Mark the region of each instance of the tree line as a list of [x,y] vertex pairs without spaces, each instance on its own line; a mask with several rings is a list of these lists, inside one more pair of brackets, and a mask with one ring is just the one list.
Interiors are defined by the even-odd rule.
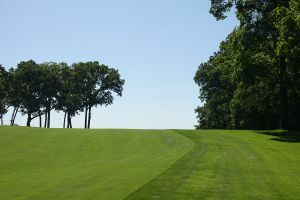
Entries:
[[50,128],[51,114],[51,110],[61,111],[64,113],[63,128],[72,128],[72,118],[81,111],[85,114],[84,128],[90,128],[92,108],[99,106],[106,106],[112,104],[114,99],[114,94],[121,96],[125,80],[121,78],[118,70],[109,67],[98,62],[81,62],[75,63],[70,66],[66,63],[47,62],[39,64],[32,60],[20,62],[15,69],[13,68],[7,70],[0,65],[0,113],[1,125],[3,125],[3,117],[8,111],[12,107],[12,113],[10,121],[11,126],[15,125],[15,119],[18,111],[27,116],[27,121],[26,125],[30,126],[33,119],[38,118],[40,127]]
[[198,69],[194,78],[195,82],[200,86],[200,99],[204,104],[196,109],[199,124],[195,127],[200,128],[255,129],[278,129],[276,128],[299,130],[300,126],[300,33],[300,0],[211,0],[211,7],[210,12],[218,20],[226,19],[226,13],[232,10],[236,11],[236,16],[240,23],[228,36],[226,40],[221,43],[218,51],[211,56],[207,62],[201,64]]

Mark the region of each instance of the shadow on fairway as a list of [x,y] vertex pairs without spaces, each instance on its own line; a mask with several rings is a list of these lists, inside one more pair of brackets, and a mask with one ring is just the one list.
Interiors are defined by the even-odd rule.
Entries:
[[270,140],[273,140],[282,142],[299,143],[300,141],[300,132],[290,131],[283,131],[279,132],[273,131],[257,131],[257,133],[266,135],[275,136],[275,138],[271,138]]

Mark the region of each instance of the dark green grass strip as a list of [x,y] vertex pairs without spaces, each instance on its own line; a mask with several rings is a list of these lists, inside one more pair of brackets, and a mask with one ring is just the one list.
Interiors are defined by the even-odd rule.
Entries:
[[127,197],[126,200],[133,199],[190,199],[264,199],[300,199],[300,143],[294,143],[284,142],[276,140],[276,134],[270,135],[247,131],[179,131],[177,132],[191,139],[195,144],[194,149],[187,154],[175,163],[166,171]]

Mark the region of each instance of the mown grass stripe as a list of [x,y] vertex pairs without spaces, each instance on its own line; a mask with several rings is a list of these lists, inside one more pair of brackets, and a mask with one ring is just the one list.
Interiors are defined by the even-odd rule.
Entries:
[[[299,161],[295,161],[300,157],[296,150],[300,149],[299,143],[294,143],[282,142],[274,140],[275,136],[260,134],[250,131],[234,131],[213,130],[209,131],[178,131],[179,133],[188,137],[195,142],[194,149],[188,153],[181,159],[176,162],[166,171],[127,197],[126,199],[190,199],[277,199],[299,199],[300,191],[300,184],[299,173],[300,175]],[[284,169],[290,169],[289,171]]]

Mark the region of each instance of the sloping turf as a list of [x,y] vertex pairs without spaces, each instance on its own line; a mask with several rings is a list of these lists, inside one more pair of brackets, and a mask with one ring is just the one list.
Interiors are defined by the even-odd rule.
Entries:
[[0,135],[0,199],[65,199],[146,199],[185,199],[189,200],[198,199],[226,199],[230,200],[239,199],[296,199],[300,199],[300,144],[299,136],[288,136],[279,132],[227,131],[222,130],[198,131],[108,130],[76,130],[19,128],[1,127]]
[[126,130],[87,130],[45,129],[17,127],[13,128],[7,127],[0,127],[0,200],[7,200],[23,199],[34,200],[74,200],[97,199],[101,200],[110,199],[122,199],[165,170],[183,155],[192,149],[193,143],[188,139],[171,131],[166,131],[162,132],[158,131]]
[[188,137],[195,142],[195,147],[181,159],[179,160],[166,171],[162,174],[130,195],[127,199],[171,199],[186,199],[190,200],[197,199],[224,199],[233,200],[238,199],[245,200],[258,199],[274,200],[278,199],[287,200],[289,199],[300,200],[300,142],[299,137],[289,137],[283,134],[271,132],[262,134],[258,132],[242,131],[212,131],[176,131],[179,133]]

